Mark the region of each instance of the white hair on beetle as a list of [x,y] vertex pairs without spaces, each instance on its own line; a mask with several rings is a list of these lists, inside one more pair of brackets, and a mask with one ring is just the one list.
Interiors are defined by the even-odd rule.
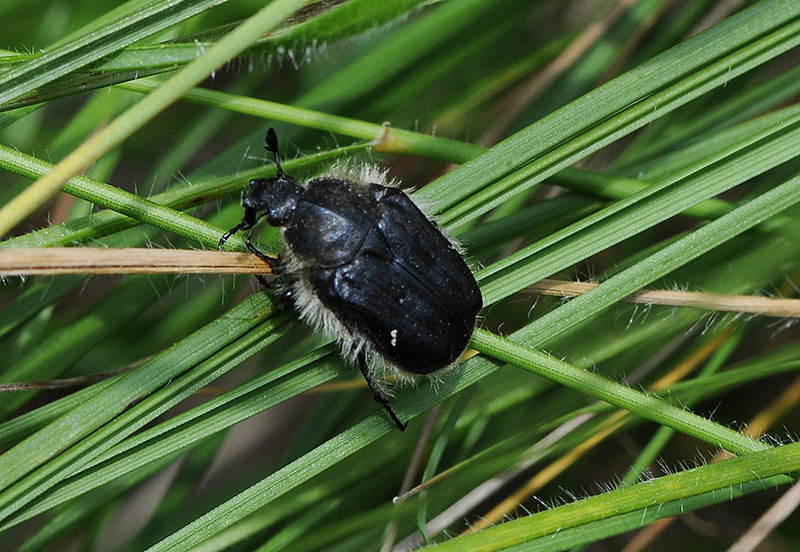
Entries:
[[369,184],[378,184],[383,186],[399,188],[401,183],[396,179],[388,180],[388,169],[373,164],[365,163],[356,164],[352,162],[340,161],[331,166],[328,172],[320,178],[335,178],[352,182],[358,185],[365,186]]

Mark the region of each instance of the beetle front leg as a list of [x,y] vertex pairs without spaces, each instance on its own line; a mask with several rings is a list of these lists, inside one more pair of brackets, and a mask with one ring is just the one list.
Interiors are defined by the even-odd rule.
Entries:
[[[223,246],[227,240],[240,230],[249,230],[245,243],[249,251],[254,254],[268,265],[273,274],[279,264],[279,260],[268,256],[256,248],[251,241],[252,230],[260,218],[255,209],[249,208],[245,208],[243,220],[224,234],[219,241],[218,250],[222,251]],[[259,282],[265,287],[271,287],[262,275],[255,275]]]
[[[242,221],[238,224],[223,234],[220,239],[218,245],[218,250],[222,251],[223,246],[227,241],[229,239],[240,230],[251,230],[257,223],[260,218],[254,208],[245,207],[244,214]],[[250,237],[249,233],[246,242],[249,249],[257,254],[261,258],[263,254],[253,250],[255,249],[250,242]]]
[[227,241],[231,237],[240,230],[252,228],[247,222],[243,221],[238,224],[223,234],[220,239],[218,245],[218,250],[222,251],[223,246]]

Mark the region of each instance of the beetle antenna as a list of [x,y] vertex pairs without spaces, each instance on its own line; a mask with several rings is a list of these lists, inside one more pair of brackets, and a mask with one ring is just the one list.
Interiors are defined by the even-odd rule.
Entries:
[[283,171],[280,162],[280,158],[278,150],[278,145],[277,136],[274,128],[270,127],[268,130],[265,141],[265,146],[266,150],[272,153],[277,167],[277,178],[283,178]]

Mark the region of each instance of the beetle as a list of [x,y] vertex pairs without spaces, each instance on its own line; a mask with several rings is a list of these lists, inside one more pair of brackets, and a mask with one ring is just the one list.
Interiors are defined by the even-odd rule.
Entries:
[[[276,132],[270,127],[265,140],[267,151],[273,154],[277,170],[276,177],[250,180],[250,191],[243,200],[244,219],[221,237],[218,249],[239,230],[248,230],[247,247],[285,281],[283,296],[290,297],[303,320],[313,328],[337,339],[345,360],[358,365],[376,401],[382,405],[400,430],[406,428],[392,409],[381,381],[389,373],[402,382],[414,381],[415,376],[429,375],[452,366],[464,351],[471,336],[482,301],[480,290],[455,241],[447,236],[395,183],[387,183],[385,173],[369,165],[359,172],[340,168],[301,185],[281,168]],[[252,228],[263,218],[281,231],[285,248],[278,259],[262,254],[251,242]]]

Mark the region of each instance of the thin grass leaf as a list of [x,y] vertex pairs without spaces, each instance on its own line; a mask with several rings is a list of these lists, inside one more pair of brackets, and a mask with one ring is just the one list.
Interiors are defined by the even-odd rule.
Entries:
[[[6,201],[57,167],[43,161],[66,157],[128,106],[133,124],[115,137],[122,140],[87,173],[37,209],[2,246],[78,245],[157,248],[216,247],[221,232],[241,220],[240,196],[250,180],[275,172],[261,147],[266,127],[277,127],[287,172],[303,180],[324,171],[334,159],[385,164],[465,247],[488,300],[472,343],[486,352],[412,388],[396,388],[391,404],[402,419],[420,418],[398,433],[351,368],[343,365],[322,336],[309,336],[289,309],[278,316],[250,278],[189,275],[157,297],[132,287],[125,309],[144,309],[129,322],[111,308],[98,331],[86,331],[85,305],[111,303],[125,288],[102,277],[81,288],[69,282],[50,301],[44,280],[1,287],[0,350],[8,369],[37,351],[63,351],[54,364],[70,364],[65,378],[96,375],[111,366],[137,366],[126,373],[75,392],[41,393],[25,413],[0,423],[1,472],[15,477],[0,486],[0,538],[7,547],[33,550],[57,546],[137,551],[250,549],[349,550],[423,546],[422,532],[441,546],[459,547],[486,532],[447,540],[468,525],[519,517],[496,549],[563,549],[615,537],[610,546],[625,547],[630,532],[668,514],[709,506],[746,521],[769,495],[762,489],[789,481],[783,472],[759,481],[757,453],[742,454],[736,490],[712,472],[689,472],[712,486],[697,496],[691,478],[671,486],[631,485],[626,496],[612,490],[618,472],[635,482],[649,464],[693,463],[678,443],[691,438],[699,456],[710,457],[718,444],[733,450],[774,449],[794,427],[785,405],[798,367],[796,327],[787,319],[623,302],[623,295],[644,285],[697,292],[788,297],[796,294],[800,253],[797,224],[797,88],[794,84],[800,13],[790,0],[759,0],[741,8],[711,0],[683,6],[658,0],[602,6],[589,2],[445,2],[347,0],[303,9],[262,36],[229,38],[262,7],[233,2],[161,29],[43,84],[5,106],[0,123]],[[11,25],[0,58],[3,75],[39,58],[46,44],[71,45],[120,15],[84,0],[36,11],[13,0],[0,7]],[[424,420],[436,443],[425,494],[394,505]],[[557,272],[559,279],[598,279],[597,292],[577,299],[539,297],[528,285]],[[152,116],[135,109],[175,81],[162,77],[130,82],[133,77],[182,69],[196,81],[160,98],[168,108]],[[757,442],[733,431],[745,420],[768,420],[775,433]],[[231,60],[197,72],[195,58],[226,43]],[[279,231],[266,227],[252,238],[270,252],[280,248]],[[163,492],[141,509],[129,499],[156,482]],[[542,517],[532,493],[567,506]],[[615,440],[633,442],[645,451],[636,459],[624,458]],[[198,388],[246,361],[219,390]],[[778,539],[793,543],[790,522],[774,530]],[[130,533],[119,531],[121,518],[142,520]],[[576,498],[582,488],[598,489],[587,502]],[[750,495],[747,512],[729,498]],[[340,135],[366,142],[339,148]],[[39,100],[43,109],[7,109]],[[42,377],[51,366],[39,366],[28,377]],[[90,91],[111,82],[126,83],[115,89]],[[247,447],[230,448],[242,431]],[[713,542],[723,548],[736,529]],[[506,138],[488,151],[478,145]],[[119,11],[157,3],[125,4]],[[675,535],[665,523],[665,542]]]

